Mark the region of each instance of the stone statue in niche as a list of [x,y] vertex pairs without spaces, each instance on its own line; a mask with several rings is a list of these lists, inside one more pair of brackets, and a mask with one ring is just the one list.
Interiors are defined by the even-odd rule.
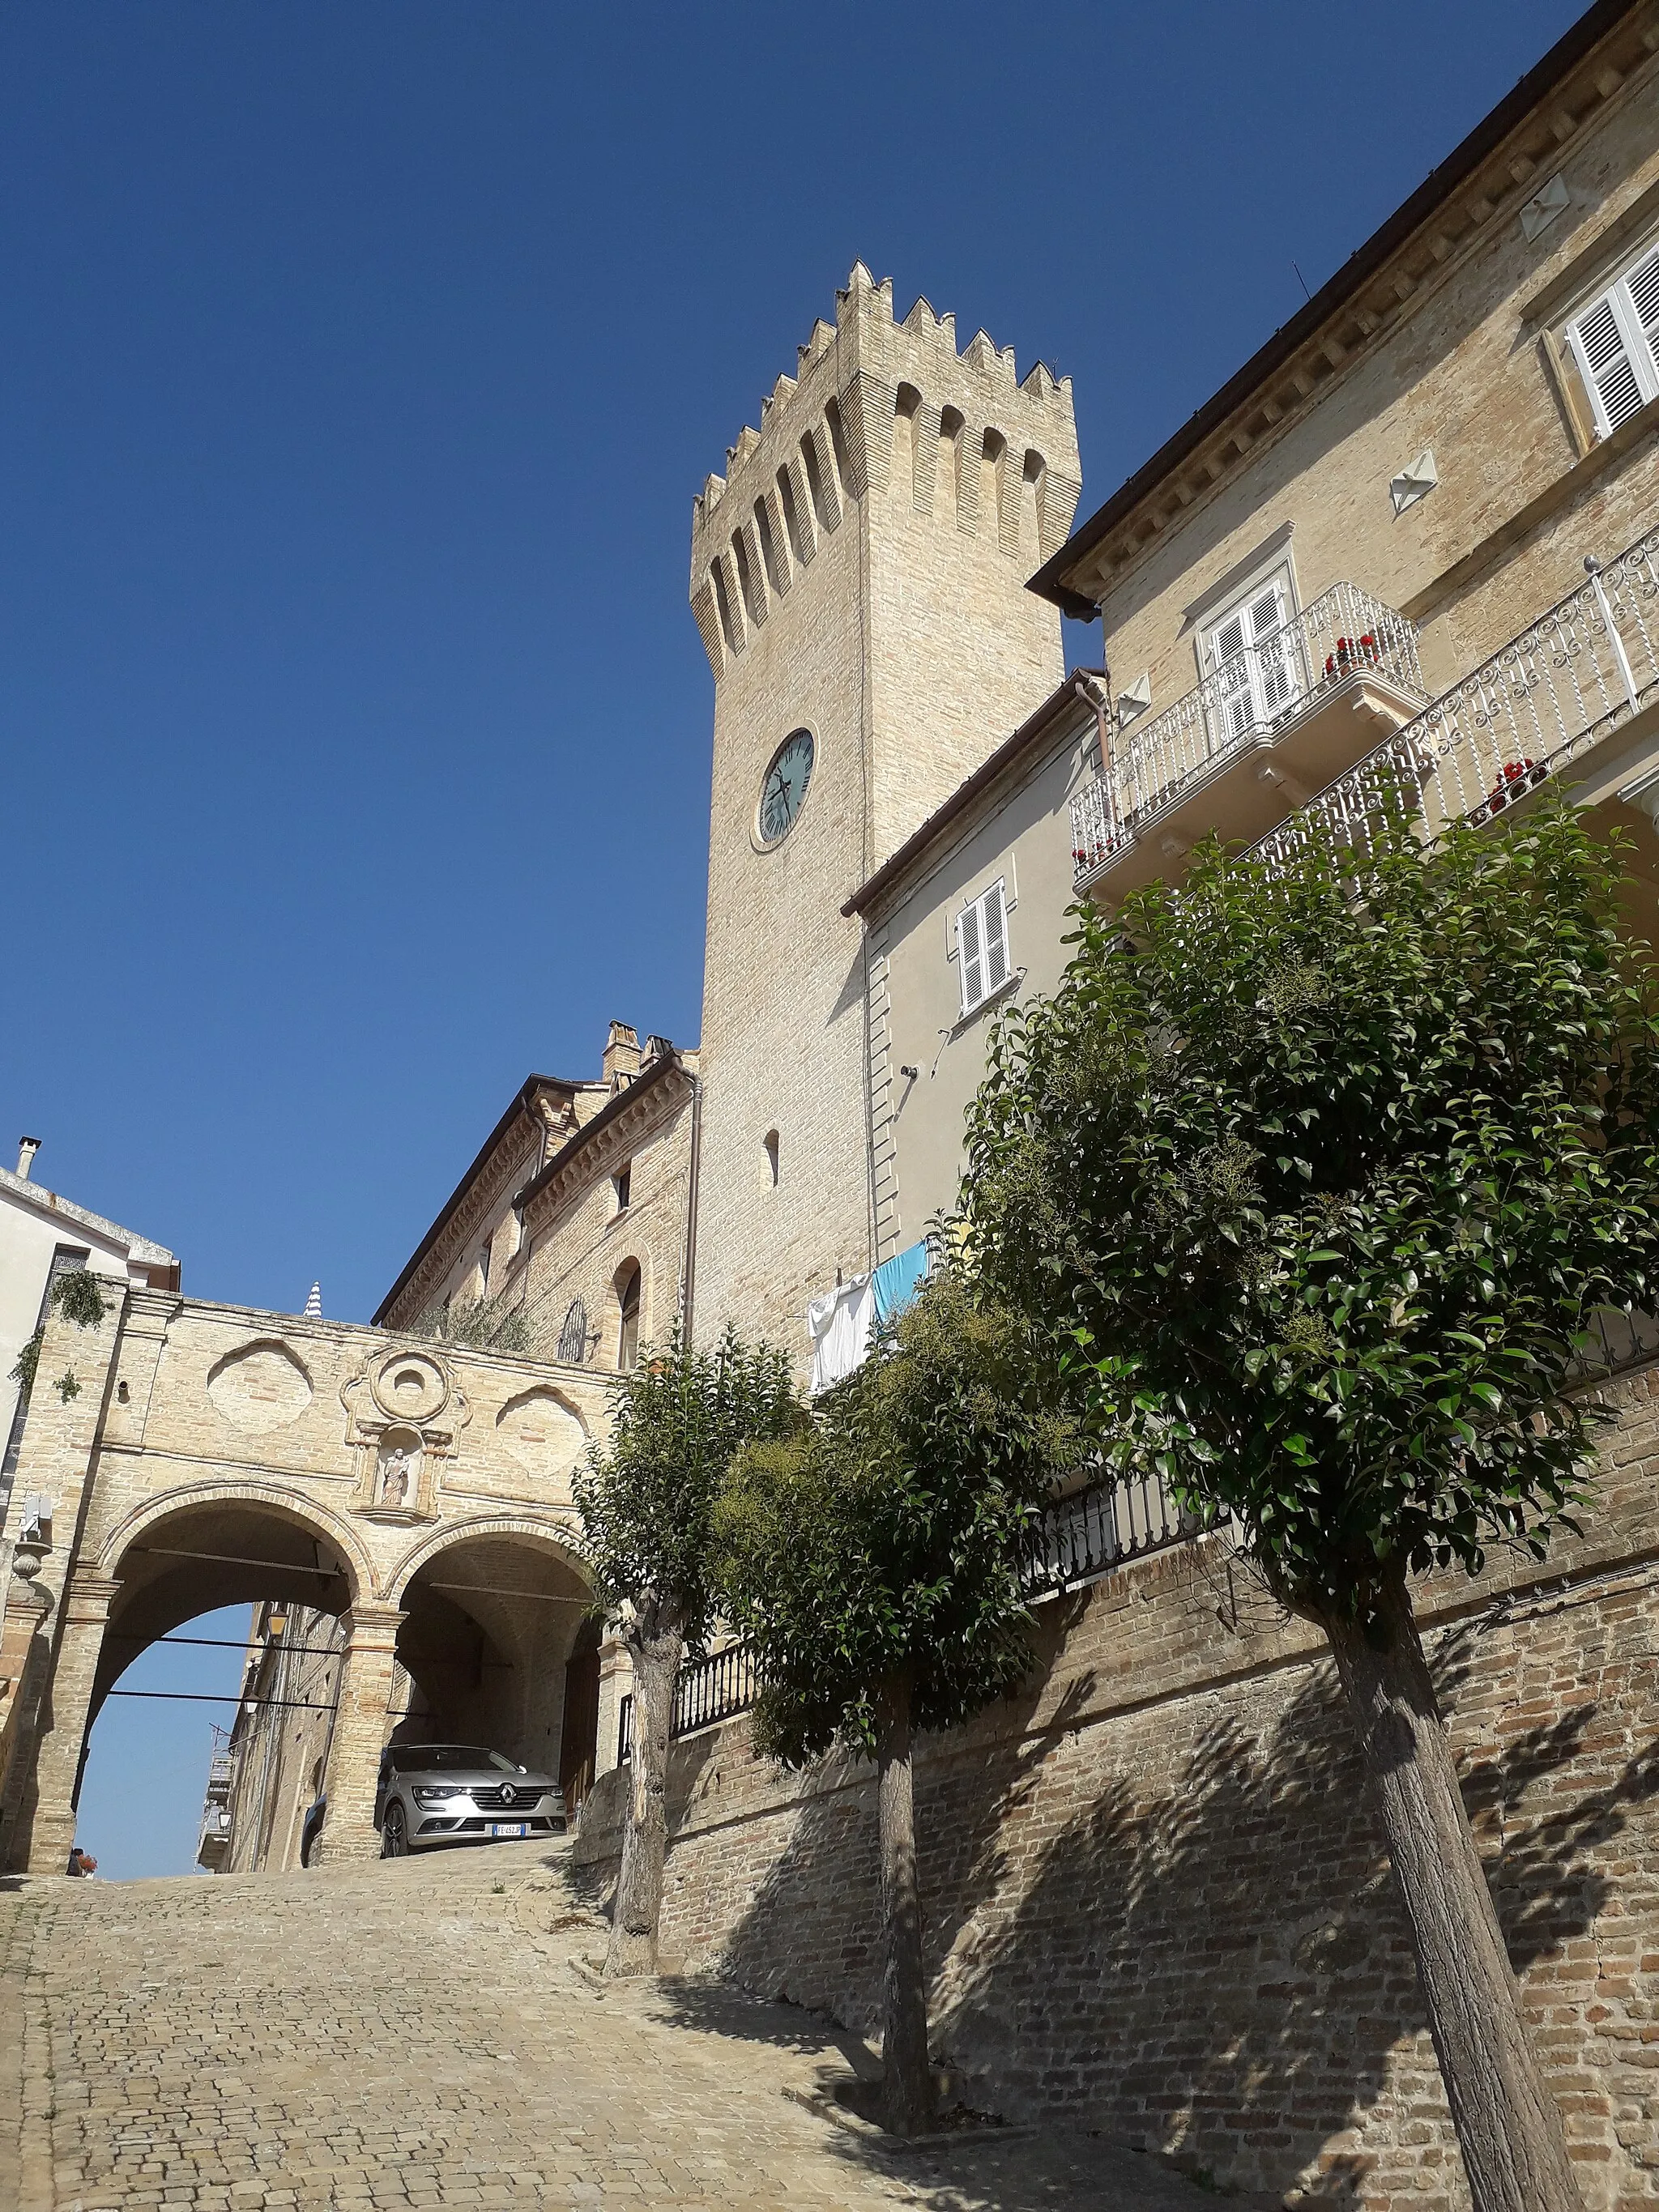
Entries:
[[386,1437],[380,1443],[375,1504],[393,1511],[411,1510],[415,1502],[413,1494],[419,1462],[419,1442],[405,1434]]

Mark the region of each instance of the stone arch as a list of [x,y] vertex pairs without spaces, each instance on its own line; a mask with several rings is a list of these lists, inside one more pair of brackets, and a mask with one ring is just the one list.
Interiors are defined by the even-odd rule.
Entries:
[[631,1358],[623,1365],[624,1329],[629,1310],[631,1283],[634,1310],[633,1351],[636,1357],[639,1348],[651,1340],[653,1319],[650,1280],[643,1252],[631,1251],[620,1257],[607,1286],[603,1334],[598,1364],[615,1372],[628,1371],[634,1363]]
[[333,1546],[345,1567],[352,1605],[357,1604],[377,1595],[377,1577],[369,1555],[345,1519],[307,1496],[276,1483],[210,1477],[148,1499],[133,1508],[111,1532],[100,1549],[95,1571],[101,1576],[117,1577],[121,1559],[133,1547],[136,1538],[162,1520],[194,1508],[243,1505],[264,1510],[304,1528],[315,1537]]
[[485,1512],[450,1522],[428,1533],[407,1552],[388,1576],[386,1603],[400,1605],[413,1577],[425,1566],[455,1546],[483,1539],[507,1539],[526,1541],[546,1550],[584,1583],[592,1587],[592,1571],[580,1550],[574,1519],[568,1524],[555,1524],[544,1518],[513,1514]]
[[565,1747],[566,1668],[576,1638],[591,1613],[593,1596],[592,1573],[580,1555],[574,1529],[536,1516],[499,1512],[477,1514],[430,1533],[405,1555],[392,1579],[399,1615],[392,1742],[474,1742],[556,1778]]

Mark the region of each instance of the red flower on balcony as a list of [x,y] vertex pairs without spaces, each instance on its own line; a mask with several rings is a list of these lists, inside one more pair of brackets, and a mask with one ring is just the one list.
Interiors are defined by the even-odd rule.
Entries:
[[1328,679],[1346,672],[1357,663],[1376,663],[1379,651],[1375,635],[1367,633],[1355,641],[1345,636],[1337,637],[1334,652],[1326,658],[1323,672]]
[[1510,787],[1531,776],[1535,765],[1529,757],[1520,762],[1504,763],[1486,803],[1492,812],[1501,811],[1510,801],[1511,795]]

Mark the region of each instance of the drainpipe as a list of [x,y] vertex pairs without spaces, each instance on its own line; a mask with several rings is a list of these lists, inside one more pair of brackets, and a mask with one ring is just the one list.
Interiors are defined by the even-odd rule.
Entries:
[[1102,780],[1108,778],[1112,759],[1112,749],[1106,722],[1106,696],[1103,687],[1108,672],[1103,668],[1098,672],[1081,669],[1075,672],[1073,691],[1091,708],[1097,719]]
[[689,1160],[687,1215],[682,1284],[681,1326],[684,1346],[690,1350],[692,1340],[696,1268],[697,1206],[700,1172],[701,1115],[702,1098],[702,1076],[687,1070],[692,1086],[691,1123]]

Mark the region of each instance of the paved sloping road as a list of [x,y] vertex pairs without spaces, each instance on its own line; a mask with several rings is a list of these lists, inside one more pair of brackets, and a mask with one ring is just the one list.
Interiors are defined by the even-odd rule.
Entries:
[[144,2205],[192,2212],[293,2212],[451,2205],[583,2208],[651,2204],[746,2212],[762,2208],[919,2205],[945,2212],[1194,2212],[1212,2201],[1150,2161],[1078,2133],[986,2130],[896,2150],[826,2119],[787,2094],[813,2091],[846,2063],[823,2022],[695,1978],[597,1989],[583,1962],[602,1948],[602,1929],[565,1871],[563,1851],[531,1844],[289,1875],[208,1876],[124,1885],[35,1881],[0,1893],[0,2207],[21,2212],[119,2212]]

